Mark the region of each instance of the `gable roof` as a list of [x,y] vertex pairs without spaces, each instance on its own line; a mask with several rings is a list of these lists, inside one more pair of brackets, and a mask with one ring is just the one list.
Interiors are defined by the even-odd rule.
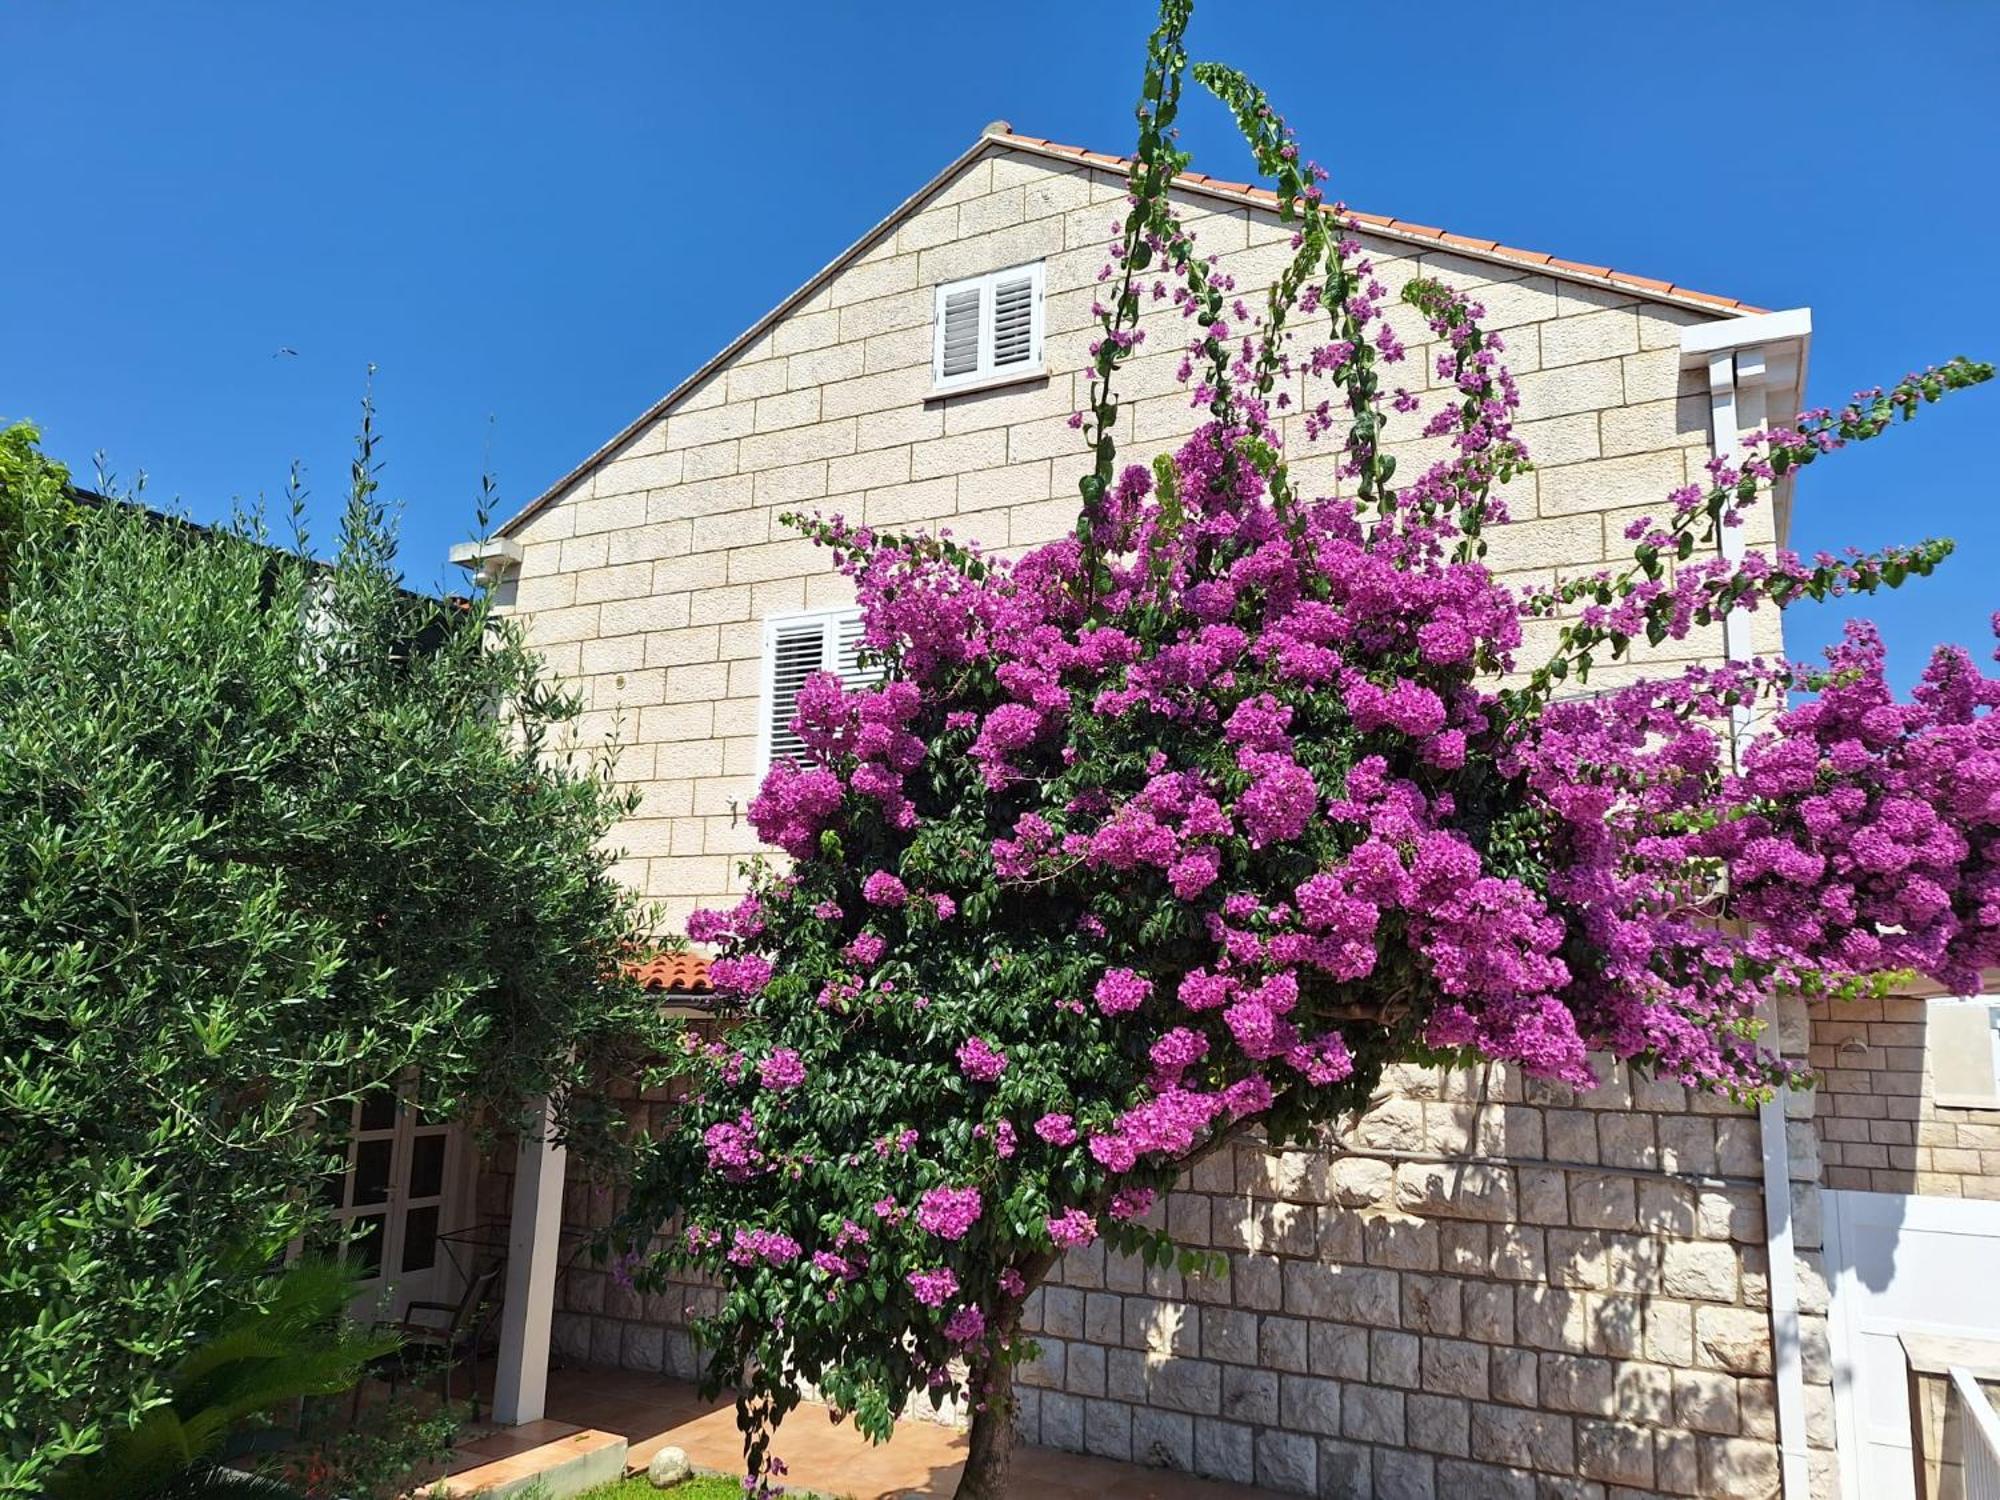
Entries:
[[[960,173],[990,151],[1011,151],[1037,156],[1066,167],[1081,165],[1129,173],[1131,159],[1015,133],[1006,121],[989,123],[978,140],[770,311],[496,529],[504,537],[533,517],[762,336],[765,332],[880,241]],[[1421,249],[1447,249],[1466,258],[1539,271],[1555,278],[1626,291],[1646,299],[1726,318],[1766,311],[1730,297],[1695,290],[1679,284],[1520,248],[1349,208],[1347,214],[1366,233]],[[1271,190],[1189,171],[1176,175],[1174,189],[1263,210],[1276,210],[1278,199]]]

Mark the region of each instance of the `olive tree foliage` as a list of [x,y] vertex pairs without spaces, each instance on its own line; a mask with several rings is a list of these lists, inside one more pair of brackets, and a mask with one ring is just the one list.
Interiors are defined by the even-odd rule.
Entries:
[[618,966],[644,916],[613,876],[607,835],[629,806],[603,756],[577,742],[577,699],[543,683],[533,655],[484,597],[440,602],[400,587],[393,530],[377,495],[372,426],[366,422],[333,561],[270,545],[255,516],[212,531],[123,504],[76,506],[64,475],[19,427],[0,441],[0,531],[8,544],[0,655],[0,1494],[39,1493],[46,1475],[167,1399],[164,1374],[192,1344],[269,1287],[261,1271],[289,1242],[330,1238],[315,1183],[335,1164],[357,1095],[410,1076],[427,1110],[512,1127],[528,1098],[552,1096],[564,1138],[588,1162],[619,1150],[619,1126],[588,1081],[635,1065],[656,1015]]

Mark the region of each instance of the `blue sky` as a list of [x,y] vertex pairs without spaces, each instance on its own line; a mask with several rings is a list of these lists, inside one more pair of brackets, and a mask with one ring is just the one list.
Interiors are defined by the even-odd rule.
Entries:
[[[1106,150],[1126,150],[1148,7],[1030,0],[979,13],[933,0],[877,4],[158,6],[16,0],[6,24],[15,64],[0,95],[0,163],[17,207],[0,248],[0,417],[38,420],[51,450],[87,474],[94,451],[201,518],[282,487],[291,461],[304,462],[322,523],[336,513],[367,365],[376,364],[387,492],[402,502],[410,581],[437,584],[446,547],[470,533],[479,477],[490,466],[510,512],[675,384],[969,144],[986,121]],[[1891,9],[1839,0],[1652,6],[1435,0],[1421,7],[1208,0],[1197,9],[1191,51],[1237,64],[1266,86],[1354,206],[1681,282],[1771,307],[1813,307],[1812,399],[1825,402],[1952,353],[2000,356],[1995,167],[2000,151],[2000,4],[1923,0]],[[1864,608],[1883,622],[1904,681],[1941,638],[1986,648],[2000,567],[1995,471],[1979,440],[2000,430],[2000,386],[1932,410],[1915,429],[1815,468],[1803,481],[1793,542],[1805,550],[1954,534],[1961,551],[1938,577]],[[1218,106],[1203,98],[1184,117],[1197,168],[1242,177],[1249,167]],[[1839,609],[1794,610],[1787,634],[1796,655],[1838,634]]]

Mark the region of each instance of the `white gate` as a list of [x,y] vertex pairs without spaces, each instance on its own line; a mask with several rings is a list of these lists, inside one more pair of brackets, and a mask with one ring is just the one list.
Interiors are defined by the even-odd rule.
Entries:
[[1897,1336],[1905,1332],[2000,1338],[2000,1201],[1957,1200],[1907,1195],[1830,1190],[1823,1193],[1827,1274],[1832,1295],[1830,1325],[1839,1465],[1844,1500],[1913,1500],[1916,1495],[1906,1365]]

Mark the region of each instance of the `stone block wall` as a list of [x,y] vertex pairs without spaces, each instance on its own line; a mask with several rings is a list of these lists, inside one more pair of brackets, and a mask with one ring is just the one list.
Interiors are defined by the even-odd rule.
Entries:
[[[1374,1107],[1318,1150],[1275,1150],[1253,1135],[1203,1161],[1153,1211],[1182,1243],[1224,1252],[1224,1275],[1189,1277],[1095,1248],[1070,1254],[1026,1308],[1040,1354],[1020,1372],[1022,1437],[1045,1445],[1321,1497],[1546,1496],[1626,1500],[1649,1494],[1761,1498],[1777,1493],[1778,1462],[1758,1119],[1746,1110],[1601,1064],[1606,1085],[1586,1095],[1491,1067],[1480,1073],[1396,1068]],[[554,1344],[559,1360],[696,1377],[697,1352],[685,1328],[717,1295],[696,1280],[641,1295],[612,1269],[578,1257],[559,1282]],[[1814,1494],[1833,1494],[1833,1428],[1810,1096],[1790,1124]],[[572,1181],[565,1200],[565,1224],[586,1233],[622,1207],[616,1191]],[[625,1090],[638,1127],[662,1124],[672,1099]],[[503,1166],[482,1178],[482,1203],[504,1217],[508,1177]]]
[[[1630,1500],[1642,1495],[1774,1496],[1778,1473],[1759,1119],[1750,1111],[1598,1061],[1604,1087],[1583,1094],[1493,1066],[1477,1073],[1393,1068],[1370,1111],[1315,1150],[1274,1150],[1253,1134],[1202,1162],[1153,1211],[1181,1243],[1224,1252],[1223,1275],[1189,1277],[1095,1248],[1068,1256],[1026,1311],[1040,1353],[1020,1374],[1024,1440],[1298,1494],[1330,1497],[1543,1496]],[[699,1358],[687,1325],[714,1305],[715,1290],[692,1276],[650,1295],[576,1248],[623,1207],[621,1190],[574,1177],[566,1186],[564,1258],[553,1337],[558,1360],[696,1378]],[[1792,1219],[1797,1242],[1814,1496],[1833,1495],[1833,1433],[1813,1094],[1791,1100]],[[614,1083],[636,1130],[660,1129],[675,1106],[670,1092]],[[500,1151],[479,1179],[481,1216],[504,1220],[511,1200],[511,1152]],[[1803,1043],[1804,1007],[1786,1012],[1788,1051]]]
[[1903,994],[1879,1000],[1816,1002],[1810,1007],[1811,1041],[1809,1060],[1820,1081],[1816,1121],[1828,1188],[1959,1198],[2000,1199],[2000,1110],[1939,1105],[1935,1097],[1926,1032],[1927,1000],[1940,993],[1934,986],[1916,985]]
[[[1272,1151],[1253,1141],[1207,1159],[1156,1210],[1184,1242],[1224,1250],[1229,1272],[1195,1279],[1094,1250],[1070,1256],[1028,1309],[1043,1353],[1025,1372],[1024,1431],[1045,1444],[1319,1496],[1762,1496],[1775,1493],[1778,1474],[1757,1119],[1742,1110],[1606,1068],[1606,1087],[1585,1096],[1490,1069],[1482,1075],[1399,1068],[1381,1102],[1322,1151]],[[1799,1204],[1812,1436],[1829,1480],[1833,1434],[1810,1152],[1800,1164]]]

